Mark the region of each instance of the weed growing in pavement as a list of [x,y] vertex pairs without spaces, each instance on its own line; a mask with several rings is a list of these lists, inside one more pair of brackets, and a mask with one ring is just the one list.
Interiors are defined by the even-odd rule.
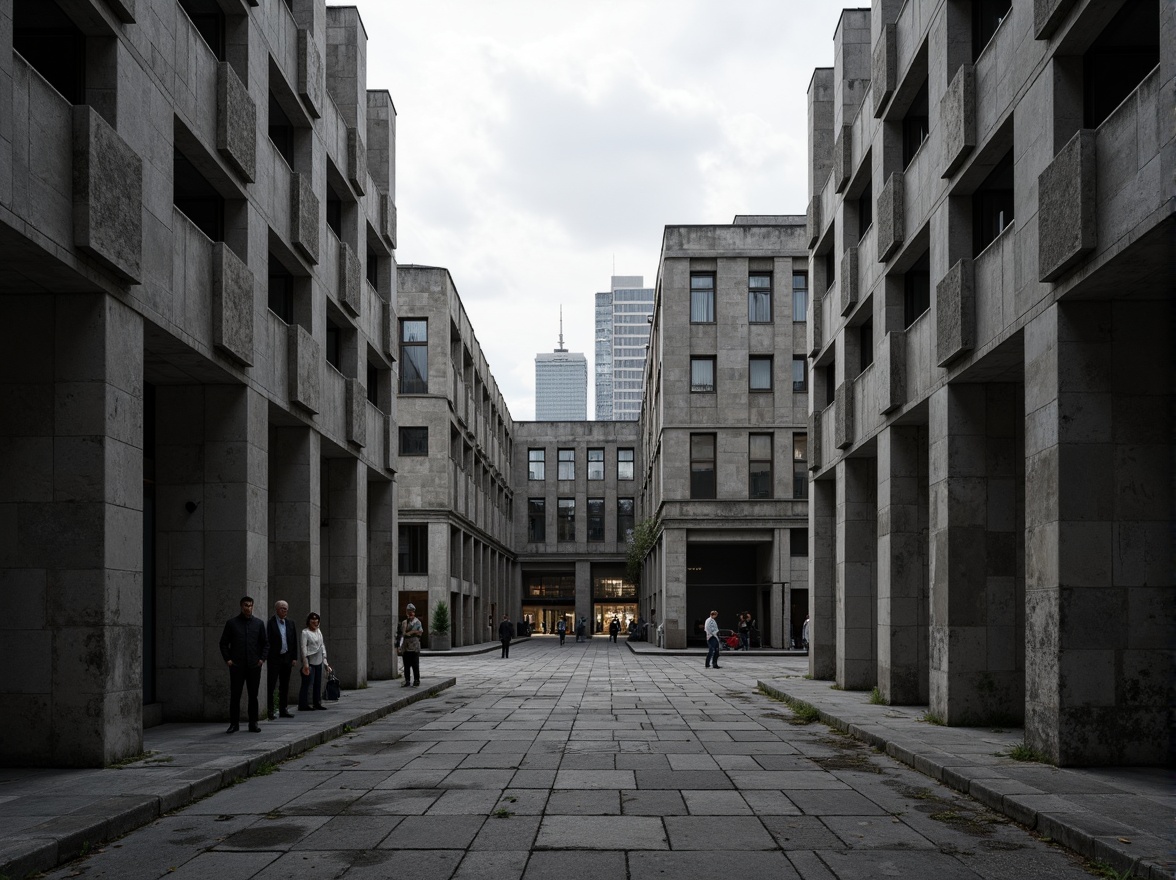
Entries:
[[947,726],[945,721],[941,716],[929,711],[923,714],[919,719],[920,721],[938,726]]
[[158,753],[155,751],[146,751],[132,756],[128,756],[124,758],[106,765],[107,769],[121,769],[129,765],[146,759]]
[[1003,756],[1022,762],[1028,762],[1049,763],[1047,758],[1023,742],[1011,747]]
[[884,698],[879,688],[875,686],[871,692],[869,699],[869,703],[875,705],[889,705],[889,701]]
[[1102,860],[1091,860],[1086,863],[1086,869],[1095,876],[1107,880],[1135,880],[1135,876],[1130,869],[1126,869],[1122,872],[1118,871],[1106,862]]
[[775,701],[784,703],[793,712],[793,717],[788,722],[796,725],[806,725],[819,720],[820,714],[817,708],[806,702],[787,696],[778,696],[762,687],[757,690],[763,695]]
[[279,769],[277,764],[270,762],[264,762],[254,772],[250,774],[250,777],[266,776],[270,775]]
[[492,814],[495,818],[504,819],[510,818],[513,814],[505,808],[497,808]]

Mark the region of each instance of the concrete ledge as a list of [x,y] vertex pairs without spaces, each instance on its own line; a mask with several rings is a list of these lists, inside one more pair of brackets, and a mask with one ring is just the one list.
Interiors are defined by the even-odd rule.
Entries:
[[347,127],[347,167],[348,181],[356,194],[362,196],[366,190],[367,171],[366,156],[366,146],[357,128]]
[[852,125],[843,125],[834,143],[833,154],[833,170],[834,192],[841,193],[847,185],[853,170],[852,155]]
[[823,468],[821,421],[822,410],[816,410],[810,414],[808,422],[808,467],[811,472],[815,472]]
[[879,414],[886,414],[906,404],[906,379],[907,361],[906,357],[905,332],[893,330],[886,333],[881,341],[877,361],[878,366],[883,372],[879,379]]
[[345,242],[341,242],[340,251],[338,276],[338,299],[340,303],[352,316],[360,317],[362,310],[362,295],[363,271],[359,258],[354,250]]
[[886,262],[904,243],[904,172],[892,172],[877,199],[876,212],[878,262]]
[[1045,40],[1050,38],[1074,5],[1075,0],[1034,0],[1034,35],[1037,40]]
[[124,24],[134,24],[136,21],[136,0],[105,0],[106,4],[114,14],[117,19]]
[[839,282],[840,292],[840,314],[844,317],[856,306],[859,300],[859,249],[855,246],[846,247],[841,261]]
[[297,90],[310,116],[316,118],[321,117],[323,102],[323,70],[322,61],[313,37],[308,30],[299,28],[297,32]]
[[815,247],[822,231],[821,198],[818,194],[810,200],[806,214],[806,224],[807,246],[810,250]]
[[973,349],[975,336],[975,302],[973,260],[961,259],[954,264],[936,286],[936,364],[943,368],[952,361]]
[[942,127],[942,146],[945,166],[941,176],[946,179],[952,176],[975,147],[977,139],[976,124],[975,74],[973,64],[961,64],[940,102],[940,120]]
[[381,305],[380,343],[383,353],[394,359],[398,359],[397,317],[394,304],[385,300]]
[[1097,243],[1096,192],[1096,148],[1097,132],[1093,129],[1080,129],[1038,177],[1038,258],[1039,280],[1045,282],[1057,280],[1073,268],[1095,249]]
[[389,194],[385,193],[380,193],[380,218],[381,234],[392,248],[396,250],[397,230],[397,207]]
[[838,449],[846,449],[853,445],[855,433],[853,399],[854,379],[845,379],[838,388],[835,396],[834,407],[834,442]]
[[[822,307],[823,297],[815,297],[810,287],[808,319],[806,331],[807,338],[808,356],[813,359],[818,355],[823,345],[823,311]],[[810,274],[810,284],[813,282]]]
[[348,377],[345,381],[345,416],[346,422],[345,429],[347,441],[362,448],[367,445],[366,393],[365,389],[358,379]]
[[871,84],[873,96],[873,118],[880,118],[884,108],[896,88],[898,68],[897,37],[897,26],[893,23],[883,25],[882,33],[875,46],[872,61],[872,77]]
[[292,172],[291,192],[290,241],[313,265],[319,262],[319,234],[320,202],[313,190],[310,176]]

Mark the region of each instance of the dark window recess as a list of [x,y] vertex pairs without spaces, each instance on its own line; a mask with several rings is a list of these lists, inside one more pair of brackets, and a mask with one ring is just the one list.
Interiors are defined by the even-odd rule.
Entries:
[[378,407],[379,405],[379,395],[380,373],[378,366],[374,363],[369,362],[367,365],[367,379],[366,396],[369,402]]
[[859,341],[860,365],[861,370],[863,370],[873,363],[873,323],[872,318],[864,322],[858,329]]
[[86,40],[83,34],[54,0],[15,0],[12,9],[12,47],[70,103],[76,105],[85,103]]
[[808,276],[806,272],[794,272],[792,278],[793,302],[793,322],[802,322],[807,320],[808,296]]
[[218,60],[225,61],[225,15],[216,0],[179,0],[179,4]]
[[807,392],[806,358],[803,355],[798,356],[793,356],[792,367],[792,371],[793,393],[803,393]]
[[930,301],[930,271],[929,252],[925,252],[907,271],[904,277],[904,329],[909,328],[914,321],[929,309]]
[[605,498],[588,498],[587,503],[587,541],[599,543],[605,541]]
[[1014,221],[1013,154],[1012,149],[995,165],[985,180],[973,195],[973,230],[974,246],[973,257],[977,256]]
[[916,94],[903,120],[903,168],[908,166],[929,134],[929,112],[928,81],[925,80]]
[[268,108],[268,134],[278,152],[292,169],[294,164],[294,127],[271,91],[269,95]]
[[716,497],[716,436],[712,434],[693,434],[690,438],[691,493],[690,497],[694,499],[712,499]]
[[872,224],[873,213],[873,204],[872,181],[868,181],[858,200],[858,231],[859,239],[863,237]]
[[340,337],[341,335],[340,328],[328,318],[326,328],[326,337],[325,356],[328,363],[337,369],[341,370],[340,343]]
[[294,324],[294,277],[274,255],[270,254],[268,261],[268,308],[287,324]]
[[542,543],[546,541],[545,499],[528,499],[528,543]]
[[836,388],[836,381],[835,362],[832,362],[824,368],[825,404],[831,405],[835,402]]
[[399,454],[403,456],[428,456],[428,426],[414,426],[412,427],[399,427]]
[[1084,109],[1084,127],[1097,128],[1159,62],[1159,0],[1129,0],[1108,24],[1083,57]]
[[633,498],[617,498],[617,541],[629,542],[633,540],[635,513],[635,503]]
[[224,241],[224,199],[185,156],[176,149],[174,153],[173,194],[175,206],[212,241]]
[[825,290],[827,291],[832,287],[836,280],[836,262],[834,249],[831,247],[823,256],[825,275]]
[[398,569],[400,574],[428,574],[428,526],[421,524],[403,524],[398,526]]
[[366,276],[369,283],[373,288],[378,290],[379,264],[379,257],[372,247],[369,245],[366,258]]
[[334,233],[337,238],[342,239],[342,202],[339,196],[335,192],[329,183],[327,188],[326,217],[328,226]]
[[990,41],[1001,23],[1011,10],[1011,0],[973,0],[972,7],[973,18],[972,25],[973,61],[979,56]]
[[790,556],[795,557],[803,557],[808,555],[808,528],[793,528],[789,530]]

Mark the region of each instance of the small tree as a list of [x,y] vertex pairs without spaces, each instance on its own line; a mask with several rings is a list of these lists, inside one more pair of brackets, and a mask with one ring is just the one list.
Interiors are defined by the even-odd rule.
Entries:
[[431,618],[431,632],[441,634],[450,632],[450,615],[448,605],[444,600],[436,602]]
[[627,550],[626,565],[626,576],[631,583],[640,586],[644,560],[654,545],[659,531],[659,524],[655,518],[648,518],[637,524],[635,528]]

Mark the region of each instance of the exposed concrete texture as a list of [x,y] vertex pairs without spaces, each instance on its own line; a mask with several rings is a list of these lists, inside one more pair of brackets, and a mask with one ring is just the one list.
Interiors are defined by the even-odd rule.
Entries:
[[936,362],[941,368],[972,349],[975,343],[975,298],[973,260],[961,259],[954,264],[936,286]]
[[873,116],[880,119],[884,108],[897,86],[898,70],[897,28],[894,23],[883,25],[881,35],[874,44],[872,71]]
[[1080,129],[1038,177],[1038,261],[1039,281],[1053,281],[1058,279],[1083,260],[1097,246],[1096,131],[1092,129]]
[[845,316],[856,306],[859,300],[860,282],[859,247],[846,247],[842,256],[839,276],[840,298],[840,315]]
[[366,391],[358,379],[348,378],[345,384],[345,431],[347,441],[361,447],[367,446]]
[[942,176],[949,179],[956,172],[977,144],[975,67],[968,62],[960,65],[940,101],[939,115],[944,166]]
[[222,242],[213,244],[212,327],[213,344],[222,352],[241,365],[252,366],[254,355],[254,276],[245,263]]
[[354,688],[366,685],[368,672],[367,593],[367,551],[368,480],[362,464],[351,458],[325,459],[322,490],[324,501],[322,508],[327,524],[323,553],[322,603],[323,629],[330,664],[344,687]]
[[290,402],[299,406],[313,414],[319,412],[320,405],[321,371],[321,348],[317,341],[300,325],[290,325],[287,334],[288,360],[288,394]]
[[297,90],[311,116],[316,119],[322,116],[324,94],[323,69],[321,56],[312,33],[304,28],[299,28],[297,34]]
[[807,246],[810,248],[815,247],[820,237],[822,230],[821,201],[821,197],[817,195],[810,199],[806,215],[806,230],[808,238]]
[[139,283],[141,276],[142,242],[143,182],[142,159],[101,116],[87,105],[72,107],[73,131],[73,243],[113,272],[124,282]]
[[876,645],[876,609],[878,602],[876,568],[878,556],[877,493],[877,459],[843,459],[837,466],[836,528],[837,542],[835,615],[837,632],[836,681],[842,688],[852,690],[869,689],[877,684]]
[[817,471],[823,466],[821,425],[822,425],[822,410],[817,410],[809,414],[808,433],[809,471]]
[[366,190],[368,176],[367,167],[367,153],[362,136],[358,130],[353,127],[347,127],[347,174],[349,183],[357,195],[362,196]]
[[392,248],[397,248],[397,206],[387,193],[380,193],[379,201],[381,234]]
[[320,201],[313,188],[311,176],[294,172],[291,177],[290,239],[292,244],[312,263],[317,263],[319,259],[320,239]]
[[307,613],[321,606],[321,552],[320,548],[321,512],[321,434],[306,426],[271,426],[269,481],[269,563],[270,607],[279,599],[289,602],[291,616],[300,630]]
[[1034,0],[1034,37],[1039,40],[1046,40],[1050,38],[1074,5],[1075,0]]
[[903,244],[905,219],[904,206],[904,172],[892,172],[878,196],[874,225],[876,232],[876,245],[879,263],[890,259]]
[[899,330],[893,330],[886,333],[879,344],[876,366],[879,371],[877,384],[879,412],[884,414],[902,406],[907,402],[907,367],[906,332]]
[[397,510],[396,483],[391,480],[369,481],[368,491],[367,622],[367,677],[369,681],[396,678],[399,673],[399,664],[395,650],[397,615]]
[[838,387],[834,403],[834,444],[839,449],[844,449],[853,445],[855,432],[853,398],[854,380],[847,378]]
[[136,21],[136,0],[107,0],[107,4],[120,22],[127,24],[134,24]]
[[216,145],[218,150],[233,169],[247,182],[255,180],[256,166],[256,141],[257,119],[256,106],[245,85],[240,79],[229,62],[220,62],[217,71],[217,125]]
[[833,144],[832,180],[833,179],[834,192],[841,193],[848,184],[853,170],[853,129],[851,125],[843,125]]
[[364,275],[360,259],[357,253],[345,242],[340,242],[339,254],[338,300],[342,306],[354,316],[360,317],[362,312]]

